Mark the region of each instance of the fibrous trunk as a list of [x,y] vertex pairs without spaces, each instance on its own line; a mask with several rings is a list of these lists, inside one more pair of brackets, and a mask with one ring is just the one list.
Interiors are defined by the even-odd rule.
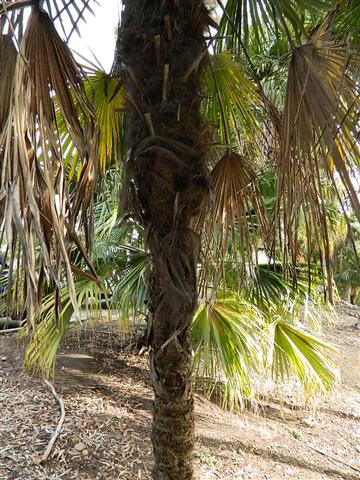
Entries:
[[128,94],[128,136],[129,156],[126,169],[128,177],[133,184],[134,211],[146,229],[148,246],[151,253],[153,266],[151,285],[150,311],[152,316],[153,334],[151,369],[155,396],[152,438],[155,461],[153,476],[156,480],[171,479],[184,480],[193,479],[192,456],[194,438],[193,397],[191,377],[191,351],[190,328],[197,301],[196,269],[200,240],[193,228],[203,211],[208,192],[206,171],[204,166],[205,142],[204,127],[200,113],[201,95],[200,86],[201,70],[206,62],[207,54],[204,32],[209,20],[208,13],[201,0],[125,0],[121,26],[118,53],[126,72],[126,87]]

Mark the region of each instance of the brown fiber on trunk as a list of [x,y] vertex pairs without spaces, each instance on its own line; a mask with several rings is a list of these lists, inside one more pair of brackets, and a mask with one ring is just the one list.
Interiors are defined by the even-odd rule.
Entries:
[[119,39],[117,65],[122,64],[126,75],[129,155],[126,171],[134,192],[134,209],[140,221],[146,228],[148,247],[151,253],[153,266],[150,305],[153,327],[153,353],[151,361],[151,371],[155,396],[152,438],[155,459],[153,478],[157,480],[186,480],[194,478],[192,463],[194,440],[193,396],[191,368],[192,361],[190,328],[197,301],[196,270],[200,241],[193,227],[206,206],[208,183],[204,157],[206,149],[204,125],[200,114],[201,94],[200,84],[201,72],[208,56],[203,33],[210,19],[202,0],[125,0]]

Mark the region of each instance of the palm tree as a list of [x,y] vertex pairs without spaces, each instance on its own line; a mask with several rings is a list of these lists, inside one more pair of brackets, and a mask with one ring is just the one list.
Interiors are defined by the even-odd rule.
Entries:
[[147,241],[152,260],[152,273],[150,283],[150,311],[152,315],[153,334],[151,366],[151,375],[155,396],[152,438],[155,460],[153,476],[158,479],[178,478],[187,479],[193,477],[192,456],[194,437],[193,387],[191,382],[192,366],[191,326],[197,303],[196,271],[201,239],[195,229],[196,222],[204,211],[209,194],[208,176],[205,162],[206,148],[206,130],[201,114],[201,72],[207,60],[207,45],[203,34],[210,21],[208,12],[201,0],[156,2],[130,0],[125,2],[120,35],[120,55],[127,71],[126,89],[128,93],[128,145],[132,146],[127,163],[127,173],[135,185],[140,221],[147,231]]
[[[128,174],[135,187],[140,222],[146,227],[153,268],[150,284],[150,305],[154,334],[151,371],[155,395],[155,411],[152,436],[155,456],[154,478],[192,478],[190,461],[193,444],[193,403],[191,389],[191,345],[189,339],[191,321],[197,304],[196,267],[199,256],[199,241],[195,227],[201,223],[208,195],[209,181],[205,167],[205,149],[206,139],[201,118],[201,74],[209,55],[204,33],[206,28],[210,37],[208,12],[203,1],[153,2],[140,0],[126,2],[122,22],[119,53],[127,72],[127,82],[129,118],[129,145],[133,146],[127,162]],[[289,243],[292,254],[296,254],[297,233],[302,205],[312,209],[319,238],[325,238],[323,254],[329,280],[332,275],[328,241],[328,226],[321,196],[320,163],[332,175],[326,156],[335,163],[358,213],[360,205],[338,144],[335,140],[337,124],[346,120],[353,144],[357,128],[344,118],[352,102],[357,102],[355,91],[346,99],[352,81],[345,74],[346,50],[337,48],[333,54],[329,31],[334,13],[330,14],[303,45],[296,47],[291,30],[300,38],[305,29],[292,4],[287,10],[281,2],[230,2],[225,7],[221,32],[230,33],[233,48],[246,46],[249,29],[245,24],[243,41],[239,33],[247,11],[254,12],[254,36],[267,38],[262,26],[257,30],[260,14],[265,14],[264,22],[273,19],[277,28],[282,24],[290,44],[291,56],[282,123],[280,128],[279,177],[279,207],[283,201],[285,245]],[[213,169],[213,183],[218,207],[209,236],[213,239],[226,211],[224,238],[229,228],[242,218],[243,206],[237,197],[251,177],[238,155],[228,150]],[[334,97],[342,83],[347,84],[344,105],[339,106]],[[261,209],[254,200],[256,211],[261,220]],[[329,295],[332,301],[332,282],[328,281]],[[314,145],[319,145],[320,154],[314,154]],[[224,143],[232,143],[228,131]],[[229,181],[233,181],[233,188],[228,188]],[[223,251],[224,239],[218,249]],[[240,36],[239,45],[233,39]],[[350,140],[346,132],[344,141]],[[309,181],[309,174],[315,178]]]
[[[282,256],[284,271],[296,271],[299,222],[305,223],[307,238],[314,236],[326,274],[328,294],[332,300],[332,270],[327,219],[321,180],[326,176],[337,192],[335,170],[342,181],[356,214],[360,217],[359,201],[348,173],[359,164],[356,116],[359,106],[356,62],[351,54],[357,47],[358,10],[354,1],[338,6],[327,0],[321,2],[270,0],[217,1],[221,15],[218,33],[203,0],[126,0],[119,32],[116,72],[122,75],[109,101],[119,94],[126,97],[126,137],[127,157],[123,170],[123,201],[120,210],[131,210],[133,217],[144,229],[152,267],[149,285],[149,305],[154,333],[151,373],[155,396],[153,434],[155,462],[153,476],[157,479],[193,479],[192,454],[194,442],[191,325],[197,305],[198,285],[207,292],[203,277],[215,292],[221,284],[223,267],[230,250],[234,254],[240,248],[256,273],[256,238],[261,234],[268,257]],[[81,72],[65,43],[60,38],[51,20],[67,14],[75,30],[91,1],[19,0],[0,3],[1,23],[6,36],[1,36],[1,59],[8,59],[0,77],[0,114],[1,210],[8,249],[10,279],[14,266],[23,268],[27,316],[36,331],[35,320],[43,294],[52,289],[55,293],[54,322],[59,325],[61,289],[65,270],[70,300],[77,310],[77,295],[72,272],[99,280],[91,261],[93,197],[97,195],[97,179],[107,159],[124,146],[119,144],[119,117],[112,117],[113,130],[106,136]],[[270,216],[261,200],[254,165],[256,158],[271,166],[277,179],[274,208]],[[87,272],[79,272],[71,245],[75,244],[87,267]],[[24,35],[22,31],[22,7],[33,6]],[[292,338],[293,330],[279,328],[279,344]],[[250,272],[240,260],[238,281],[243,283]],[[285,95],[266,79],[279,77],[285,87]],[[206,259],[214,251],[218,259],[216,268]],[[268,72],[261,72],[261,58],[269,59]],[[311,259],[312,246],[309,240],[306,253]],[[81,241],[80,229],[84,230],[85,248]],[[13,40],[21,41],[18,54]],[[197,275],[199,260],[204,274]],[[14,78],[9,96],[9,78]],[[212,122],[209,129],[203,114]],[[275,45],[268,56],[268,45]],[[41,251],[37,262],[35,249]]]
[[[193,366],[197,386],[208,396],[215,390],[221,397],[225,408],[237,408],[257,399],[253,371],[263,376],[272,364],[273,378],[284,380],[288,373],[296,374],[306,392],[313,394],[325,392],[333,385],[336,375],[330,358],[326,358],[321,351],[325,346],[305,330],[318,334],[323,302],[318,291],[322,284],[314,267],[311,273],[312,286],[307,285],[307,265],[297,267],[297,285],[293,285],[292,280],[284,278],[281,264],[271,265],[259,264],[255,276],[239,289],[238,275],[234,266],[234,256],[230,253],[224,264],[221,285],[217,292],[208,284],[207,289],[214,298],[210,301],[207,293],[199,291],[199,308],[192,322]],[[100,283],[92,276],[83,272],[86,266],[79,255],[74,261],[75,277],[75,288],[79,308],[85,308],[86,318],[118,318],[120,327],[133,330],[141,337],[136,341],[139,348],[147,345],[151,337],[152,325],[148,309],[148,290],[151,271],[151,258],[146,246],[144,231],[132,218],[125,222],[117,217],[118,204],[117,175],[111,168],[103,180],[103,188],[94,205],[94,235],[92,251],[92,262]],[[59,321],[55,323],[53,315],[56,298],[52,291],[42,302],[41,324],[26,347],[25,354],[26,365],[33,369],[37,367],[45,373],[54,371],[57,347],[68,329],[74,311],[68,291],[65,286],[61,292],[61,309]],[[140,319],[147,319],[147,330],[145,336],[143,330],[144,322]],[[209,260],[216,266],[218,259],[214,257]],[[281,347],[274,340],[283,338]],[[299,322],[299,311],[305,312]],[[6,305],[4,301],[3,310],[6,315]],[[280,330],[287,331],[284,338]],[[106,305],[108,315],[103,309]]]

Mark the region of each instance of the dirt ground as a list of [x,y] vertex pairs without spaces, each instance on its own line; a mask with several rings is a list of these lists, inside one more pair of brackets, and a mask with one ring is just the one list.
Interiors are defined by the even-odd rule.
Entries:
[[[67,342],[60,355],[54,385],[57,392],[64,400],[66,413],[64,425],[48,462],[41,466],[40,459],[59,420],[60,415],[59,404],[41,379],[28,376],[21,368],[21,355],[16,349],[16,338],[14,334],[0,334],[0,480],[120,480],[150,479],[152,453],[150,439],[152,396],[146,354],[142,356],[124,350],[124,337],[116,337],[111,329],[102,329],[95,336],[91,333],[84,333],[79,343],[73,335]],[[259,412],[230,413],[200,396],[196,396],[196,467],[198,480],[298,479],[309,480],[342,479],[347,480],[360,478],[360,331],[352,327],[356,320],[354,316],[342,315],[326,331],[325,338],[333,342],[342,351],[339,359],[342,375],[342,383],[332,398],[305,409],[304,400],[291,391],[269,391],[259,402]]]

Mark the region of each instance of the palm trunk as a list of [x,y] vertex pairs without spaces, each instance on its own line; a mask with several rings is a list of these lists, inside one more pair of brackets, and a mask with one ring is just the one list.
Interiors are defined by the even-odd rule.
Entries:
[[152,314],[154,335],[153,344],[153,353],[151,361],[151,376],[155,394],[152,438],[155,461],[153,473],[153,478],[158,480],[177,479],[193,479],[192,460],[194,441],[194,426],[192,376],[191,327],[192,319],[196,305],[195,264],[191,246],[183,244],[184,239],[182,234],[181,244],[175,242],[173,255],[178,256],[181,249],[188,252],[188,265],[182,260],[185,271],[191,264],[190,270],[185,273],[187,283],[186,292],[184,286],[180,292],[173,290],[174,281],[168,277],[168,272],[163,263],[167,259],[173,263],[170,249],[164,256],[162,241],[155,245],[156,240],[152,238],[152,251],[154,258],[152,290]]
[[150,305],[153,327],[153,351],[151,367],[155,399],[152,437],[155,461],[153,476],[156,480],[187,480],[193,478],[192,456],[194,441],[194,430],[190,328],[197,301],[196,269],[200,241],[193,228],[203,211],[208,190],[204,158],[205,150],[205,130],[200,113],[201,94],[200,87],[200,76],[207,57],[207,51],[203,33],[208,24],[208,13],[201,0],[125,0],[118,49],[119,56],[127,72],[126,88],[128,93],[128,144],[130,151],[126,172],[134,186],[135,210],[141,223],[146,227],[148,244],[153,264]]

